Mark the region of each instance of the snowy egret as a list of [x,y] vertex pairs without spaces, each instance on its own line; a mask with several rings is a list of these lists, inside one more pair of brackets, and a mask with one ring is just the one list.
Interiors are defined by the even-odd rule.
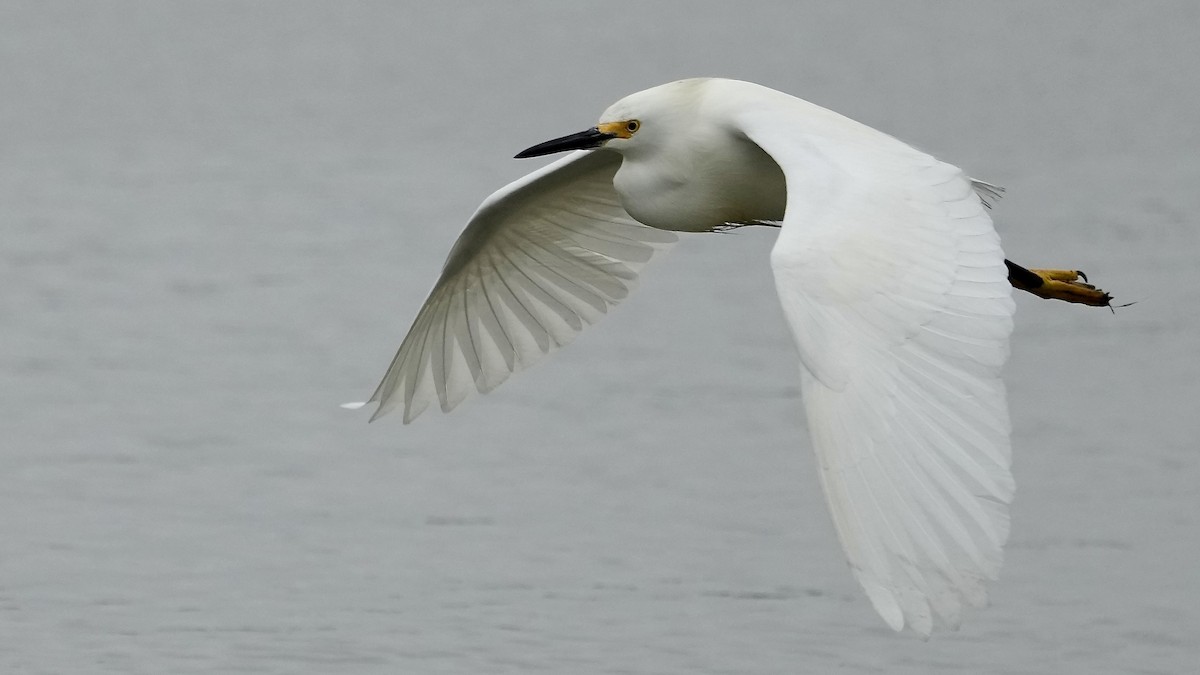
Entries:
[[447,412],[474,391],[486,392],[572,338],[626,297],[642,268],[676,240],[675,232],[707,232],[754,224],[782,226],[770,258],[783,309],[798,347],[803,398],[827,503],[853,573],[888,626],[929,635],[936,620],[955,629],[964,604],[985,604],[984,581],[996,579],[1009,529],[1008,505],[1013,495],[1008,416],[1000,370],[1007,357],[1014,307],[1010,286],[1073,302],[1107,306],[1109,296],[1079,281],[1075,271],[1031,271],[1007,262],[985,207],[996,188],[872,128],[792,96],[751,83],[722,79],[689,79],[635,93],[612,105],[592,128],[530,147],[517,158],[576,151],[502,188],[483,202],[449,253],[444,269],[370,401],[379,403],[372,420],[403,404],[406,424],[436,399]]

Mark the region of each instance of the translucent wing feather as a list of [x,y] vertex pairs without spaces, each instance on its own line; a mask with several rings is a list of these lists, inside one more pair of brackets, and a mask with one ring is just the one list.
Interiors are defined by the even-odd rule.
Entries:
[[676,235],[644,226],[631,218],[621,205],[611,181],[622,159],[615,152],[575,152],[497,191],[480,206],[453,247],[440,276],[370,401],[380,403],[372,420],[403,404],[406,424],[436,399],[447,412],[475,391],[487,393],[517,370],[531,365],[552,350],[570,342],[584,326],[595,322],[631,291],[642,267],[676,240]]
[[897,631],[907,626],[927,637],[936,617],[951,628],[958,625],[962,604],[985,604],[984,581],[997,577],[1009,525],[1008,508],[1014,488],[1010,467],[1009,421],[1000,370],[1007,357],[1014,308],[998,237],[971,182],[961,172],[880,133],[789,96],[790,103],[751,109],[738,117],[742,132],[781,164],[789,190],[784,224],[771,256],[778,292],[801,356],[804,403],[828,505],[853,572],[881,616]]

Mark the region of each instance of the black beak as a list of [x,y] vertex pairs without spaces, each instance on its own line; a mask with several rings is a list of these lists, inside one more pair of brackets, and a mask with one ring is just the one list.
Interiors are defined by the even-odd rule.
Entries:
[[588,130],[547,141],[528,148],[516,154],[514,158],[530,158],[570,150],[590,149],[599,147],[615,135],[602,132],[594,127]]

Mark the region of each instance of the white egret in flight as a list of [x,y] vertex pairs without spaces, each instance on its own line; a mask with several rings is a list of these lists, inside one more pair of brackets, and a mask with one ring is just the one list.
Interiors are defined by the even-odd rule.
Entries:
[[576,151],[498,190],[482,203],[449,253],[444,269],[370,401],[379,403],[372,420],[400,406],[407,424],[435,400],[448,412],[473,392],[487,392],[565,343],[627,296],[642,268],[676,240],[675,232],[711,232],[750,224],[782,227],[770,257],[779,297],[799,352],[802,396],[827,502],[852,572],[887,625],[929,635],[935,622],[957,628],[963,606],[986,603],[985,581],[996,579],[1009,529],[1008,507],[1015,487],[1010,469],[1010,425],[1001,375],[1013,322],[1012,285],[1048,298],[1106,306],[1110,298],[1068,270],[1029,270],[1006,261],[985,206],[997,189],[890,136],[803,100],[749,82],[692,78],[637,92],[613,104],[588,130],[533,146],[516,157]]

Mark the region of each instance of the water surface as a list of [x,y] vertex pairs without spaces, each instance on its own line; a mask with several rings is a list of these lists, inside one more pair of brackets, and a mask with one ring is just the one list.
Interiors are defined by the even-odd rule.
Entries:
[[[17,673],[483,673],[1184,673],[1200,661],[1198,348],[1200,116],[1195,3],[602,3],[15,3],[0,6],[0,567],[0,670]],[[1010,256],[1032,266],[1078,266],[1135,306],[1112,313],[1021,297],[1009,371],[1019,492],[1003,579],[992,587],[993,605],[928,643],[888,631],[851,580],[821,501],[798,399],[795,353],[779,313],[766,263],[772,232],[690,237],[646,277],[639,294],[561,355],[447,416],[431,412],[409,427],[389,418],[374,425],[335,406],[371,392],[463,223],[485,194],[537,165],[507,159],[526,145],[587,126],[611,100],[643,87],[695,74],[742,77],[797,94],[900,136],[1010,191],[994,214]]]

